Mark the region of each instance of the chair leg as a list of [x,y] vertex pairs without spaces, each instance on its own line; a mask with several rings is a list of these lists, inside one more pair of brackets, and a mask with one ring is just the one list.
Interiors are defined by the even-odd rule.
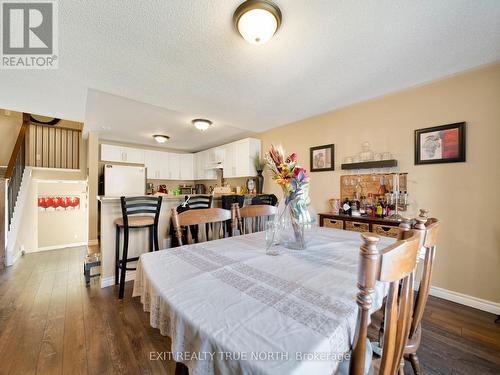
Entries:
[[156,251],[160,250],[159,247],[158,229],[158,228],[157,224],[156,226],[153,226],[153,231],[154,243],[155,249]]
[[182,363],[176,362],[175,375],[189,375],[189,371],[187,367]]
[[149,226],[151,227],[148,227],[149,247],[149,252],[151,252],[155,250],[154,247],[154,226]]
[[126,272],[128,253],[129,231],[128,228],[124,228],[124,237],[123,252],[122,256],[120,278],[119,295],[119,299],[123,299],[124,295],[125,282]]
[[415,375],[419,375],[422,373],[421,370],[419,361],[418,357],[416,353],[413,353],[409,354],[409,360],[412,367],[413,371]]
[[86,287],[89,287],[90,285],[90,269],[86,264],[84,267],[84,271],[85,277]]
[[120,248],[119,250],[120,240],[120,228],[117,224],[116,226],[115,243],[115,285],[118,285],[119,281],[119,262],[120,258],[119,256]]

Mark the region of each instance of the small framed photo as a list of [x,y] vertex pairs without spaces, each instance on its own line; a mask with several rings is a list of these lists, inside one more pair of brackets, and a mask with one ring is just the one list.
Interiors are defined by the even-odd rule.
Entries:
[[465,122],[451,124],[421,129],[415,130],[415,165],[443,163],[466,162],[466,157]]
[[329,171],[334,171],[334,144],[330,144],[328,145],[318,146],[310,148],[310,172]]

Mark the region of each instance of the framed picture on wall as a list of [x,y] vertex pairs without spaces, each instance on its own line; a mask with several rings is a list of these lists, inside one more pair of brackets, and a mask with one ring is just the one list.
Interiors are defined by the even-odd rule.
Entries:
[[310,172],[330,171],[334,171],[334,144],[328,144],[330,145],[316,146],[310,148]]
[[443,163],[466,162],[465,122],[451,124],[415,130],[415,138],[414,142],[415,152],[415,165]]

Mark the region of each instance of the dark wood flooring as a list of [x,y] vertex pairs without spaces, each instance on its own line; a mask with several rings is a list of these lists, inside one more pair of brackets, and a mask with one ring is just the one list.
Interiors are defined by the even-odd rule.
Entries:
[[[117,301],[115,287],[100,289],[98,280],[94,279],[90,288],[86,288],[82,272],[82,262],[85,252],[85,248],[76,248],[25,255],[12,267],[0,271],[0,375],[9,374],[174,374],[174,366],[172,362],[150,359],[150,353],[170,350],[170,341],[149,325],[149,315],[143,311],[139,300],[131,298],[132,283],[127,284],[125,301]],[[500,325],[494,325],[494,315],[432,297],[423,322],[423,340],[419,355],[426,374],[500,374]],[[409,365],[405,371],[411,375]]]

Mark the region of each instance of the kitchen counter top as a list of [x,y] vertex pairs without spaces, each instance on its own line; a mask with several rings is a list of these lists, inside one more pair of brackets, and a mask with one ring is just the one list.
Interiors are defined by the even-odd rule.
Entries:
[[[168,194],[153,194],[156,196],[162,196],[163,200],[167,200],[184,201],[185,196],[212,196],[214,200],[220,199],[224,196],[233,195],[237,194],[212,194],[214,195],[206,194],[189,194],[181,195],[183,194],[178,195]],[[101,203],[112,202],[120,202],[120,197],[97,196],[97,201],[98,199]],[[247,198],[255,197],[255,194],[238,194]]]

